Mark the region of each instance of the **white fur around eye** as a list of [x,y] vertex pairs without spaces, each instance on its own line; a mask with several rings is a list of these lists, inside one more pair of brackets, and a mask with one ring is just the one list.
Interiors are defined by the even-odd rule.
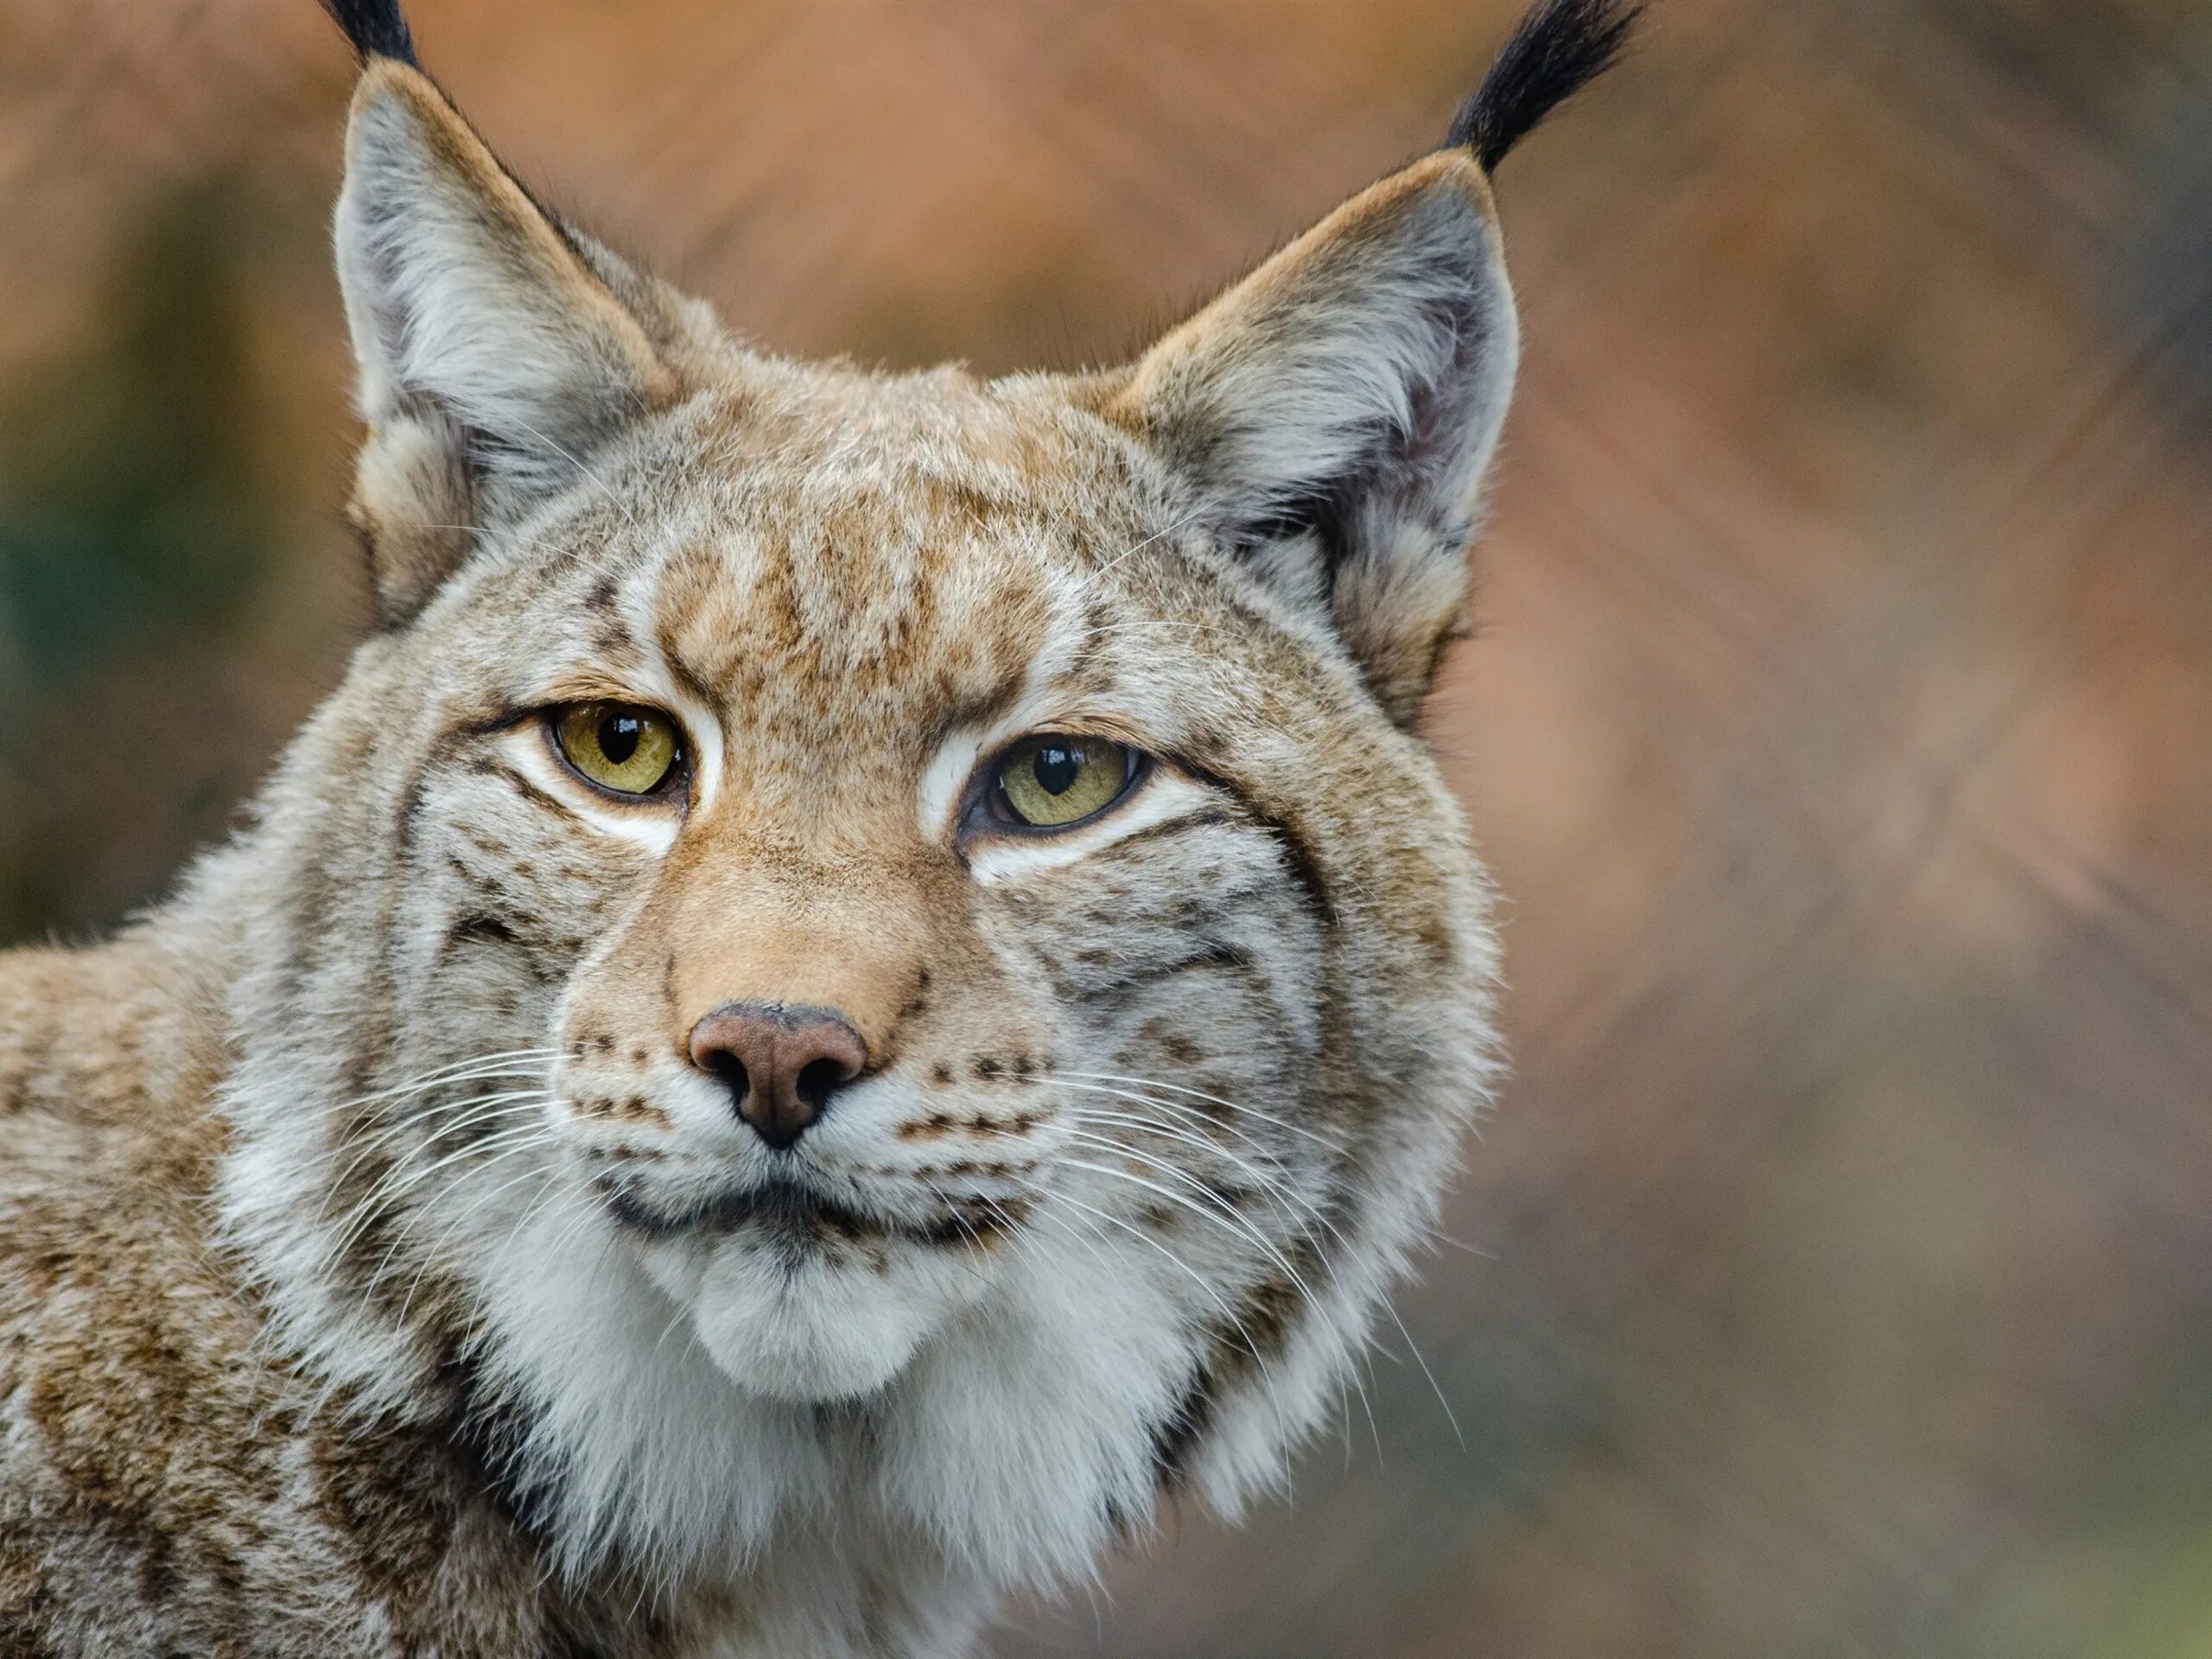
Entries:
[[1091,855],[1134,833],[1197,810],[1214,799],[1213,792],[1203,785],[1156,763],[1131,796],[1086,823],[1050,834],[1012,833],[981,837],[970,851],[970,872],[977,881],[990,883],[1065,865]]
[[633,582],[623,602],[629,637],[640,644],[644,658],[637,671],[637,701],[662,709],[675,717],[682,730],[691,767],[691,810],[705,810],[717,797],[722,782],[725,755],[721,712],[695,694],[667,663],[655,622],[655,583]]
[[[1082,579],[1063,575],[1053,582],[1054,620],[1027,669],[1019,699],[989,724],[957,727],[946,736],[919,781],[917,798],[918,823],[924,836],[950,842],[957,832],[968,785],[985,756],[995,754],[1023,736],[1060,728],[1067,717],[1064,694],[1055,687],[1089,633],[1083,621],[1086,590]],[[1081,729],[1079,721],[1065,729]]]
[[596,832],[637,845],[657,857],[664,856],[675,843],[682,813],[673,802],[642,802],[633,806],[615,804],[578,779],[559,761],[538,721],[530,721],[506,734],[503,744],[505,757],[516,772],[551,798],[560,801]]
[[983,734],[973,730],[955,732],[945,740],[923,775],[918,791],[918,819],[924,836],[950,841],[958,831],[958,817],[966,798],[967,785],[985,752]]

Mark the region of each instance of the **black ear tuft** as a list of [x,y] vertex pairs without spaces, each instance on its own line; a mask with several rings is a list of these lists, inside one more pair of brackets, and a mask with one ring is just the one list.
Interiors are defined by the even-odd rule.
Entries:
[[410,31],[398,0],[321,0],[325,9],[336,22],[364,61],[375,57],[390,58],[419,68]]
[[1554,109],[1616,62],[1643,8],[1643,0],[1542,0],[1523,19],[1478,89],[1457,114],[1447,136],[1447,146],[1470,148],[1487,173]]

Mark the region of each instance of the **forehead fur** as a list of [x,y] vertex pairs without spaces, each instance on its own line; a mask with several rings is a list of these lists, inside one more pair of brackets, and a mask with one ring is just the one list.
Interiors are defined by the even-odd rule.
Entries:
[[1115,645],[1137,648],[1136,667],[1170,673],[1211,609],[1264,607],[1266,596],[1207,552],[1176,477],[1124,429],[1095,412],[1089,387],[1053,376],[982,382],[956,369],[896,376],[747,359],[734,356],[723,374],[576,467],[565,490],[486,550],[494,555],[453,586],[427,632],[480,634],[485,612],[505,613],[523,631],[500,642],[542,661],[557,632],[559,652],[620,670],[649,653],[734,719],[788,702],[793,687],[835,688],[817,712],[853,724],[948,715],[1011,697],[1039,671],[1071,688],[1103,683]]

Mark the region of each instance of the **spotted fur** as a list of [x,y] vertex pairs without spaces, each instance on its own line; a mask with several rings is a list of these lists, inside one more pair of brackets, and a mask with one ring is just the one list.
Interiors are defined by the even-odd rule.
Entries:
[[[104,947],[0,961],[0,1652],[66,1655],[920,1656],[958,1653],[1006,1589],[1066,1580],[1182,1492],[1230,1514],[1269,1486],[1339,1391],[1496,1077],[1488,887],[1412,719],[1464,611],[1467,548],[1514,374],[1516,328],[1487,173],[1464,147],[1428,156],[1358,196],[1128,367],[1074,375],[880,374],[775,359],[535,204],[416,67],[396,9],[339,6],[365,54],[335,237],[367,430],[354,502],[382,619],[260,796],[249,825],[156,911]],[[864,1041],[868,1065],[789,1150],[755,1136],[686,1043],[707,1010],[747,1000],[835,1009]],[[1065,832],[1017,835],[970,810],[992,758],[1023,734],[1076,730],[1147,756],[1126,799]],[[560,760],[541,711],[607,697],[665,710],[687,734],[682,788],[642,801],[598,791]]]

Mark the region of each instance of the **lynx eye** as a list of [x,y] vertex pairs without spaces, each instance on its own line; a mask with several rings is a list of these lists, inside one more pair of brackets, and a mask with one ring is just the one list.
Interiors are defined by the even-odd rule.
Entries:
[[991,780],[994,810],[1003,819],[1036,829],[1058,829],[1089,819],[1118,801],[1135,779],[1141,762],[1135,750],[1099,737],[1046,734],[1021,740],[996,763]]
[[637,705],[596,702],[567,705],[551,712],[550,727],[556,746],[568,764],[590,783],[617,795],[641,797],[654,793],[675,773],[682,758],[681,735],[674,721],[666,715]]

